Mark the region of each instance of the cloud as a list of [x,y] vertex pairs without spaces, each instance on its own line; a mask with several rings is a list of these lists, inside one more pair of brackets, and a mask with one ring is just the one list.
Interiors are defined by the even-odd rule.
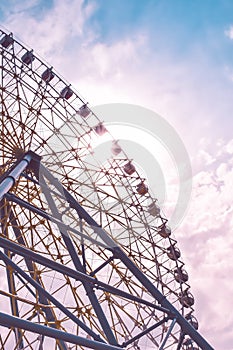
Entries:
[[[230,190],[233,185],[233,163],[232,146],[233,140],[230,141],[217,147],[218,151],[214,154],[208,153],[202,160],[201,170],[195,174],[193,181],[193,193],[189,211],[182,226],[177,233],[177,238],[182,249],[183,254],[190,276],[192,290],[196,298],[196,303],[195,308],[200,324],[200,329],[212,345],[216,348],[222,348],[230,350],[233,339],[233,335],[229,330],[233,324],[233,317],[228,313],[229,301],[233,292],[233,285],[229,279],[233,272],[233,257],[232,253],[233,243],[232,228],[233,230],[233,217],[232,194]],[[218,334],[224,334],[224,342],[215,335]],[[199,148],[197,157],[202,156],[203,150]],[[208,159],[216,160],[210,164]]]
[[6,17],[4,24],[11,31],[28,45],[37,51],[42,57],[43,55],[45,59],[59,61],[55,58],[61,57],[69,47],[70,45],[81,37],[88,36],[88,30],[84,35],[83,31],[85,22],[92,12],[95,6],[90,4],[84,5],[84,1],[80,0],[70,0],[66,2],[60,0],[56,0],[52,8],[48,7],[44,7],[40,15],[31,15],[31,14],[26,5],[17,8]]
[[224,33],[229,39],[233,40],[233,25],[231,25],[227,30],[226,29]]

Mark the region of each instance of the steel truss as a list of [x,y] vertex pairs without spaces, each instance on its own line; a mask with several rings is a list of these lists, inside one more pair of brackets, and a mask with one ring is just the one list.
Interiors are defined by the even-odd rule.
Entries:
[[[30,151],[21,156],[17,162],[1,176],[0,183],[1,217],[2,233],[0,239],[0,259],[5,264],[8,278],[9,292],[5,291],[5,295],[11,300],[11,313],[0,312],[0,325],[14,330],[18,350],[27,348],[23,340],[26,332],[39,334],[40,350],[42,350],[45,337],[55,339],[57,346],[60,350],[71,349],[73,344],[83,347],[100,350],[114,350],[132,345],[137,349],[138,341],[161,326],[165,329],[163,338],[158,346],[159,350],[166,349],[173,341],[173,349],[194,349],[198,347],[204,350],[214,350],[193,326],[159,290],[118,244],[96,221],[87,211],[41,162],[41,158],[34,153]],[[34,215],[41,220],[46,220],[51,226],[51,232],[56,231],[56,239],[62,243],[68,253],[69,264],[63,264],[34,249],[27,248],[24,236],[23,227],[18,224],[18,219],[15,214],[17,208],[21,208],[30,215]],[[130,309],[130,302],[154,315],[154,322],[135,334],[129,334],[128,339],[120,343],[112,329],[111,314],[103,309],[103,302],[100,302],[99,292],[104,293],[105,299],[110,301],[113,296],[123,299]],[[53,271],[67,279],[68,283],[81,283],[95,319],[99,326],[93,327],[85,321],[82,315],[63,304],[61,295],[54,293],[46,289],[44,283],[40,277],[40,272],[44,269],[48,271]],[[102,281],[96,276],[108,266],[117,262],[125,266],[144,292],[141,297],[133,287],[131,293],[121,288]],[[27,178],[35,185],[47,204],[46,208],[31,203],[18,195],[14,190],[15,184],[20,182],[21,178]],[[87,242],[106,251],[106,261],[98,265],[91,272],[87,272],[89,254],[85,249]],[[31,311],[26,313],[27,317],[20,316],[19,305],[22,301],[16,286],[19,280],[30,296],[29,301],[34,307]],[[86,336],[81,336],[61,328],[55,308],[70,322],[83,331]],[[11,222],[12,232],[16,239],[12,240],[7,233],[7,221]],[[43,315],[43,322],[33,321],[38,315]],[[176,327],[176,339],[171,335]],[[101,328],[101,332],[96,332],[97,328]],[[82,247],[78,252],[77,246]],[[86,309],[87,314],[91,309]]]
[[[189,277],[184,267],[181,254],[167,221],[158,205],[157,200],[149,190],[146,180],[136,166],[109,132],[103,122],[90,108],[86,101],[53,68],[36,56],[34,52],[15,39],[11,33],[0,30],[0,56],[1,60],[0,79],[0,120],[0,223],[1,227],[0,240],[0,348],[6,350],[42,350],[48,348],[52,350],[74,350],[90,348],[123,348],[141,350],[164,349],[181,350],[211,349],[198,332],[198,323],[193,314],[194,298],[190,291]],[[113,142],[104,149],[104,158],[100,160],[95,151],[95,144],[104,134]]]

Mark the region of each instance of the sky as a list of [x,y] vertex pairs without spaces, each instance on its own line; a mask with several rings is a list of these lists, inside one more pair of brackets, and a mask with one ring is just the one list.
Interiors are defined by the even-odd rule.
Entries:
[[[91,0],[87,1],[75,0],[0,0],[0,16],[1,26],[13,32],[14,36],[31,48],[48,62],[88,100],[91,106],[114,103],[138,105],[159,115],[172,127],[174,134],[179,135],[189,156],[192,169],[192,194],[185,216],[175,232],[190,277],[192,290],[196,300],[195,307],[201,331],[215,349],[232,350],[233,336],[233,316],[229,309],[232,305],[233,285],[231,278],[233,262],[233,217],[232,195],[233,181],[233,115],[233,0]],[[150,129],[145,116],[144,125],[146,132]],[[134,123],[141,128],[141,122],[137,117]],[[171,183],[168,193],[172,193],[173,188]]]

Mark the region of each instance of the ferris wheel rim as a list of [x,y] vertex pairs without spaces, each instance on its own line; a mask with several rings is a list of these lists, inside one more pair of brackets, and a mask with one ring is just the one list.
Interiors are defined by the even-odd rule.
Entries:
[[[40,89],[43,83],[42,89],[48,93],[47,98],[53,100],[52,109],[49,100],[45,104],[47,103],[53,114],[52,117],[55,115],[62,115],[61,111],[63,107],[67,110],[69,109],[69,116],[74,116],[81,119],[83,124],[83,129],[96,134],[98,129],[102,132],[101,129],[104,124],[89,108],[90,113],[96,120],[97,124],[90,128],[89,129],[88,118],[82,118],[77,112],[84,106],[88,103],[84,101],[75,90],[54,71],[52,70],[56,79],[58,79],[57,85],[61,84],[64,88],[60,91],[55,89],[55,87],[51,86],[50,82],[44,82],[39,83],[38,77],[42,78],[37,72],[33,70],[33,62],[37,60],[38,67],[42,66],[46,69],[50,69],[52,68],[40,60],[37,56],[35,56],[34,52],[22,45],[17,41],[13,39],[16,44],[20,46],[19,52],[23,51],[24,53],[20,59],[14,56],[14,60],[17,60],[17,69],[21,69],[22,77],[18,78],[17,76],[11,76],[11,80],[15,80],[19,79],[23,83],[26,81],[25,85],[33,96],[37,91],[36,88]],[[57,139],[65,140],[67,146],[69,146],[68,153],[73,146],[61,132],[62,128],[67,126],[66,124],[69,118],[61,117],[62,124],[56,130],[54,122],[49,125],[50,120],[46,126],[46,132],[50,130],[50,126],[54,127],[55,133],[50,134],[47,139],[43,139],[42,134],[40,135],[35,129],[31,129],[33,126],[28,126],[24,120],[24,115],[25,114],[21,113],[20,107],[27,108],[31,104],[26,100],[24,103],[22,99],[18,103],[19,107],[19,111],[21,114],[20,119],[16,120],[15,117],[8,116],[8,123],[16,123],[14,132],[18,137],[18,143],[21,139],[19,138],[22,137],[23,148],[22,145],[11,154],[15,160],[19,159],[23,152],[28,151],[35,138],[36,145],[32,151],[39,151],[41,146],[40,141],[44,145],[43,149],[47,148],[52,152],[48,157],[53,157],[53,161],[59,160],[60,155],[55,151],[53,152],[50,142],[55,134]],[[125,188],[126,197],[124,205],[128,205],[127,206],[128,213],[125,208],[121,209],[120,204],[117,208],[122,211],[123,215],[127,216],[129,211],[133,211],[131,215],[142,215],[140,217],[143,223],[146,223],[149,216],[146,205],[141,203],[143,203],[142,196],[146,195],[148,200],[152,206],[156,201],[148,192],[146,187],[142,187],[141,193],[137,191],[138,186],[144,183],[136,169],[134,171],[136,175],[128,174],[122,170],[122,174],[116,173],[119,177],[119,179],[126,179],[127,185],[122,182],[122,184]],[[177,250],[175,250],[176,241],[167,233],[163,233],[164,237],[162,235],[157,242],[157,247],[156,244],[153,248],[153,250],[156,260],[158,251],[158,243],[164,239],[169,243],[167,248],[167,244],[160,249],[159,256],[164,256],[170,253],[167,260],[171,259],[174,263],[172,272],[167,267],[167,271],[163,273],[165,274],[169,272],[171,274],[170,279],[174,273],[174,269],[181,269],[184,265],[179,261],[180,256],[177,258],[176,254]],[[131,237],[132,241],[129,241],[132,246],[136,249],[133,253],[139,253],[141,248],[145,252],[149,243],[145,240],[145,242],[140,243],[137,242],[139,238],[144,239],[142,231],[139,235],[133,238]],[[162,284],[161,285],[162,290],[167,289],[166,293],[170,293],[176,295],[178,301],[183,299],[182,293],[186,290],[183,289],[183,284],[188,287],[187,281],[183,282],[182,279],[182,274],[178,274],[180,279],[178,288],[182,296],[178,297],[178,291],[174,292],[171,288]],[[128,158],[125,152],[121,148],[122,159],[118,159],[117,155],[112,158],[116,164],[121,164],[122,168],[127,164],[131,164],[132,166],[132,161]],[[59,165],[63,163],[57,161],[56,169],[54,172],[55,175],[59,175],[64,179],[66,179],[66,173],[68,170],[70,165],[64,166],[63,164],[63,168],[59,168]],[[129,197],[133,195],[137,202],[138,206],[143,208],[143,211],[139,214],[138,208],[135,212],[129,204]],[[3,134],[3,141],[1,141],[5,148],[3,151],[3,158],[10,161],[10,157],[6,155],[8,144]],[[19,65],[20,60],[23,56],[31,52],[30,60],[33,56],[33,60],[28,64],[24,62]],[[158,235],[166,225],[167,220],[161,217],[160,227],[155,230],[156,234]],[[2,31],[1,32],[0,43],[3,47],[6,53],[10,55],[8,51],[9,51],[7,46],[5,49],[2,43],[3,35],[10,35]],[[66,88],[69,93],[73,94],[67,99],[63,97],[61,99],[61,94]],[[35,79],[36,85],[35,90],[33,86],[28,86],[26,79],[31,79]],[[192,305],[188,305],[187,299],[183,304],[181,309],[184,313],[184,308],[188,306],[188,310],[192,310]],[[157,277],[157,283],[159,287],[162,278],[162,273]],[[9,92],[8,98],[14,100],[17,96],[11,92],[12,96]],[[131,224],[128,223],[126,229],[134,231],[131,220]],[[41,122],[42,126],[46,119],[45,117],[41,120],[39,114],[37,117],[39,122]],[[117,186],[121,180],[118,180],[118,182],[114,182],[113,176],[111,179],[112,185]],[[30,142],[26,144],[27,139],[23,138],[23,136],[29,134]],[[111,221],[106,223],[106,227],[110,227],[110,223],[117,219],[109,219],[113,221]],[[24,132],[18,135],[17,133],[20,126]],[[128,186],[131,186],[131,181],[134,177],[134,187],[129,188]],[[102,200],[98,192],[98,204],[100,204]],[[74,105],[68,101],[73,96]],[[106,213],[102,212],[107,218],[107,210],[109,210],[106,204]],[[143,265],[139,257],[137,257],[139,265]],[[68,130],[72,130],[72,124],[68,125]],[[155,261],[155,265],[159,271],[159,264]],[[135,227],[137,227],[139,221],[135,220]],[[45,165],[49,166],[49,162],[45,160]],[[102,190],[105,196],[110,194]],[[5,69],[6,75],[11,73]],[[155,237],[151,237],[147,236],[153,241]],[[10,102],[8,108],[12,108]],[[49,92],[46,90],[49,85]],[[34,131],[30,136],[30,131]],[[8,169],[8,164],[6,164],[6,168]],[[95,213],[97,207],[93,210]],[[54,97],[54,93],[58,94]],[[33,121],[30,119],[30,124]],[[31,112],[34,113],[32,108]],[[111,139],[115,142],[114,138]],[[74,104],[77,102],[78,100],[78,104]],[[43,155],[43,151],[40,153]],[[46,159],[46,153],[44,156]],[[82,165],[84,163],[80,161]],[[132,251],[129,248],[128,251]],[[86,140],[84,144],[85,147]],[[74,153],[76,151],[71,151]],[[21,211],[23,212],[25,216],[25,212]],[[30,117],[30,113],[29,114],[29,119]],[[67,162],[68,164],[69,158]],[[53,168],[49,168],[53,170]],[[102,176],[102,180],[104,179]],[[68,178],[66,182],[69,180]],[[59,152],[62,153],[62,151]],[[60,156],[63,157],[63,155]],[[135,184],[138,183],[138,185]]]

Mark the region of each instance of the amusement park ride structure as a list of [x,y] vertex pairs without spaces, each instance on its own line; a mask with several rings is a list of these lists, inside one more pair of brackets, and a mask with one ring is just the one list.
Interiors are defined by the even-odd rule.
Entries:
[[165,218],[161,214],[159,207],[149,191],[145,180],[141,177],[132,161],[126,155],[117,141],[112,138],[111,154],[104,164],[99,164],[91,147],[92,140],[108,132],[102,121],[93,113],[85,101],[50,67],[40,59],[29,49],[13,38],[13,34],[0,31],[1,67],[0,96],[1,100],[0,147],[0,218],[1,222],[0,245],[0,306],[0,348],[4,350],[21,349],[57,349],[61,350],[82,349],[118,350],[122,348],[144,350],[157,349],[214,350],[198,332],[198,323],[193,314],[194,299],[188,283],[189,276],[185,270],[180,251]]

